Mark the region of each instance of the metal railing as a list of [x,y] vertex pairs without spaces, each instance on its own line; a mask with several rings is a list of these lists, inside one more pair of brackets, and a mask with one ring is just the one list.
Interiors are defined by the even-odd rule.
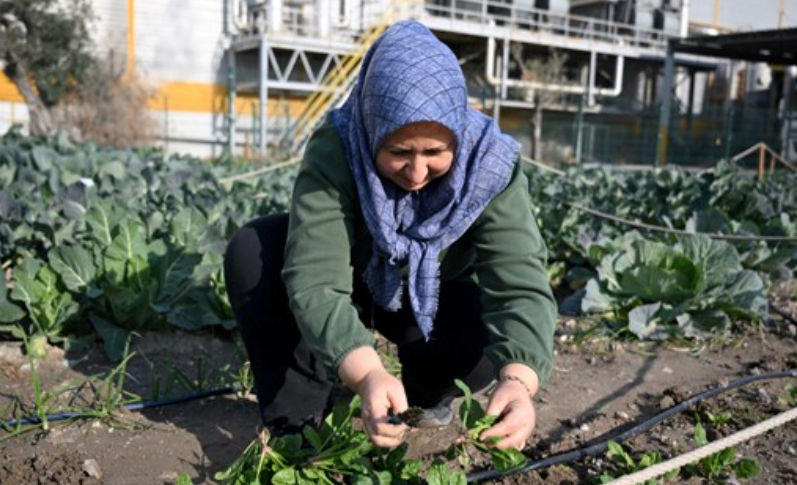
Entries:
[[[557,13],[546,10],[521,6],[497,0],[447,0],[443,5],[434,0],[427,0],[416,2],[406,10],[407,16],[413,18],[446,19],[458,22],[474,24],[483,27],[508,27],[518,33],[529,32],[537,34],[547,34],[567,38],[661,50],[666,49],[666,42],[671,36],[662,31],[593,17]],[[308,9],[302,4],[285,4],[282,8],[280,35],[317,38],[349,42],[355,42],[374,25],[380,22],[386,12],[392,8],[394,2],[387,0],[367,0],[358,5],[358,18],[341,27],[333,19],[328,30],[320,28],[323,14],[316,9]],[[249,5],[245,33],[269,33],[269,2],[257,2]]]
[[543,33],[575,39],[616,44],[621,44],[654,49],[666,49],[666,42],[670,36],[661,31],[644,28],[633,25],[605,20],[593,17],[557,13],[541,9],[520,7],[515,4],[492,0],[450,0],[443,6],[427,1],[423,7],[430,16],[486,26],[506,26],[517,32]]

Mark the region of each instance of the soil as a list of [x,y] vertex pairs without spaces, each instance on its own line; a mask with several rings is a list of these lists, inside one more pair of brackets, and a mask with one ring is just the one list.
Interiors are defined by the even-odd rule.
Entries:
[[[698,348],[692,344],[621,342],[596,337],[576,340],[572,331],[585,323],[563,317],[557,339],[555,369],[549,382],[537,397],[537,427],[526,451],[533,460],[578,448],[612,435],[702,391],[744,376],[797,368],[797,324],[777,315],[766,327],[736,338]],[[194,484],[213,484],[213,474],[227,467],[257,434],[259,418],[253,396],[230,394],[135,412],[115,412],[97,419],[51,422],[48,430],[38,429],[14,436],[0,429],[0,485],[54,484],[67,485],[154,485],[175,483],[179,472],[187,472]],[[221,386],[242,363],[242,351],[229,337],[176,332],[143,334],[134,342],[135,355],[128,361],[125,389],[145,400]],[[700,415],[712,441],[796,406],[797,396],[790,396],[787,386],[797,384],[796,379],[779,379],[752,384],[709,399],[623,444],[636,457],[657,450],[667,459],[694,449],[695,416]],[[52,408],[103,400],[102,378],[115,366],[105,359],[100,348],[67,353],[53,346],[37,368],[46,396],[53,396]],[[680,483],[797,484],[797,424],[793,422],[737,446],[736,456],[755,459],[762,469],[757,477],[739,481],[731,477],[712,482],[698,477],[681,479]],[[29,362],[17,342],[0,342],[0,418],[7,419],[30,413],[33,391]],[[600,456],[524,474],[505,477],[494,483],[569,485],[594,482],[596,476],[611,468],[604,454]],[[457,437],[457,424],[438,430],[414,430],[408,438],[411,457],[440,457]],[[718,426],[708,422],[706,411],[718,414],[729,410],[732,419]],[[797,315],[797,302],[784,300],[777,303],[788,315]],[[486,467],[482,459],[474,467]]]

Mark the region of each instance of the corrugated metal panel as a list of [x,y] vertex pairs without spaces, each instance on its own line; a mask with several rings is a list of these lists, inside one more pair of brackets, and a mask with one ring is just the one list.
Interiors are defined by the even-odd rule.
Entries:
[[218,72],[224,52],[224,2],[216,0],[136,0],[135,6],[136,10],[136,60],[141,72],[157,80],[175,80],[199,82],[214,82],[221,79]]

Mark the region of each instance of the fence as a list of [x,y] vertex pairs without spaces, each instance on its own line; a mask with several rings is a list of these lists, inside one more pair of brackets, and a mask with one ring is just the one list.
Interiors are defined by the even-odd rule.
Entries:
[[[782,150],[790,144],[797,144],[797,109],[793,109],[785,118],[780,118],[777,108],[758,108],[738,104],[725,109],[720,106],[709,108],[699,115],[674,114],[669,128],[668,165],[699,166],[714,165],[719,159],[727,159],[761,141],[778,152],[785,152],[787,158],[794,158],[794,150]],[[657,108],[635,113],[613,114],[545,113],[543,124],[543,160],[560,163],[594,163],[618,165],[654,165],[656,161],[660,112]]]

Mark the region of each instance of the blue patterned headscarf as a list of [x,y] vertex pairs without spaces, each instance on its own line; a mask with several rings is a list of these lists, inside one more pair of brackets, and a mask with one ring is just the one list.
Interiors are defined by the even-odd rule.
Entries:
[[[401,267],[407,263],[410,302],[418,325],[427,340],[431,334],[439,293],[439,254],[462,236],[491,200],[507,186],[519,152],[519,144],[510,137],[501,133],[494,120],[471,108],[468,103],[465,79],[455,55],[424,26],[416,21],[403,21],[393,25],[378,39],[365,56],[357,82],[344,105],[332,113],[332,119],[344,143],[366,223],[374,241],[374,253],[366,270],[365,281],[376,303],[393,312],[400,308],[402,291]],[[380,177],[374,163],[379,148],[388,136],[403,126],[418,122],[434,122],[445,126],[454,134],[456,145],[452,166],[447,174],[418,191],[407,191]]]

